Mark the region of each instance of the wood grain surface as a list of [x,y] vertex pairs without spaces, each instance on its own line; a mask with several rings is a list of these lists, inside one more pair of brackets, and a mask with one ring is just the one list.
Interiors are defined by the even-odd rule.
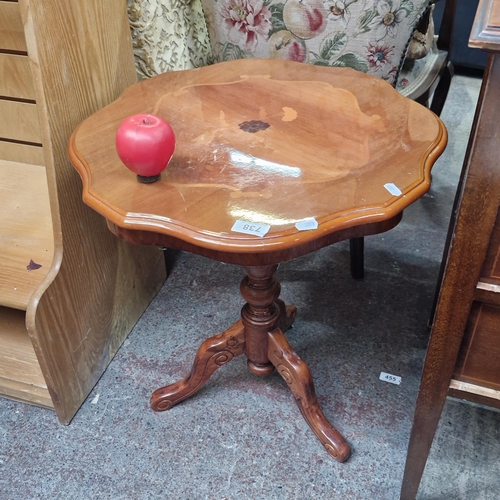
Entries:
[[33,103],[22,102],[0,99],[0,115],[2,118],[0,121],[0,138],[8,139],[38,144],[41,144],[41,135],[39,123],[37,106]]
[[5,50],[26,53],[26,44],[22,19],[20,9],[18,2],[6,1],[0,1],[0,50]]
[[0,98],[5,97],[35,100],[35,94],[31,74],[28,57],[24,55],[8,54],[0,53]]
[[165,279],[164,259],[161,249],[131,246],[119,240],[108,231],[104,220],[81,201],[81,181],[68,159],[67,146],[71,133],[81,121],[119,96],[136,78],[126,6],[122,0],[79,0],[68,2],[53,0],[20,0],[20,5],[38,106],[54,233],[55,254],[47,277],[33,294],[26,313],[26,324],[54,406],[62,424],[69,422],[104,370],[120,345]]
[[498,52],[500,43],[500,0],[480,0],[469,40],[469,46],[479,48],[487,51]]
[[[48,274],[54,254],[54,242],[48,190],[45,169],[38,165],[25,164],[0,160],[0,195],[1,205],[0,228],[0,305],[26,310],[33,293]],[[37,264],[28,269],[31,260]]]
[[[450,228],[452,239],[446,258],[446,265],[423,371],[411,434],[401,494],[402,500],[415,500],[421,478],[448,391],[459,353],[470,311],[476,293],[476,289],[487,254],[500,204],[500,170],[498,164],[498,154],[500,147],[500,123],[498,119],[498,103],[500,99],[500,60],[498,55],[491,55],[484,77],[463,169],[463,180],[457,194],[457,215],[455,223]],[[495,369],[498,365],[496,358],[493,362]]]
[[0,158],[7,161],[36,165],[44,166],[43,149],[41,146],[34,145],[3,140],[0,140]]
[[[439,118],[419,104],[402,97],[386,82],[350,69],[324,68],[285,61],[248,59],[229,62],[194,70],[164,74],[131,87],[115,103],[86,120],[75,133],[70,143],[70,155],[84,182],[84,200],[113,224],[126,230],[150,230],[180,239],[184,243],[214,251],[221,250],[241,254],[264,253],[301,245],[337,231],[360,225],[390,220],[429,189],[431,166],[445,147],[447,134]],[[119,159],[114,146],[117,127],[125,117],[138,113],[156,113],[171,123],[177,138],[175,154],[159,182],[147,185],[138,183],[134,174],[126,169]],[[236,220],[270,225],[269,231],[262,239],[231,231]],[[320,224],[317,230],[299,231],[294,224],[312,217]],[[245,124],[254,122],[266,128],[253,133],[247,132]],[[402,192],[394,196],[385,186],[390,183]]]
[[25,312],[5,307],[0,307],[0,385],[3,395],[11,399],[28,402],[45,407],[54,408],[48,389],[29,336],[25,327]]

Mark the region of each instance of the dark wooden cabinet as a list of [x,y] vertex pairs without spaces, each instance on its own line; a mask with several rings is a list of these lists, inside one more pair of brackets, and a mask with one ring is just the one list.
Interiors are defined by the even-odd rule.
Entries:
[[457,397],[461,397],[493,406],[500,407],[500,212],[497,215],[475,292],[474,297],[468,317],[452,380],[450,384],[450,394]]
[[443,276],[420,385],[410,439],[401,494],[403,500],[414,500],[447,395],[451,395],[492,406],[500,406],[500,219],[499,215],[500,197],[500,121],[498,117],[500,98],[500,0],[480,0],[470,40],[470,45],[490,52],[477,107],[451,222]]
[[[463,68],[484,69],[487,61],[487,54],[478,51],[468,46],[468,39],[472,26],[476,10],[478,6],[479,0],[457,0],[453,33],[451,43],[451,61],[456,68]],[[441,0],[436,2],[434,14],[436,33],[440,32],[439,31],[444,10],[445,2]]]

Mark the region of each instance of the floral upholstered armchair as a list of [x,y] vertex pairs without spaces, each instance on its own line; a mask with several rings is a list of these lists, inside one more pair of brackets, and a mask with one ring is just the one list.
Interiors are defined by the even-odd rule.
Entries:
[[271,0],[201,0],[204,8],[214,59],[218,61],[244,57],[276,57],[325,66],[345,66],[378,76],[394,84],[413,32],[428,4],[428,0]]
[[[436,40],[432,18],[433,0],[127,0],[137,69],[140,77],[147,77],[167,71],[192,68],[229,60],[252,57],[265,58],[280,58],[317,65],[349,67],[384,79],[406,96],[428,105],[430,96],[434,96],[431,107],[438,115],[444,103],[452,74],[451,65],[447,65],[449,51],[441,50]],[[351,239],[351,274],[358,279],[363,278],[363,238]],[[448,31],[444,38],[450,41],[456,0],[447,0],[445,11],[452,22],[445,23]]]
[[212,50],[210,45],[202,6],[200,0],[127,0],[128,11],[137,72],[140,78],[147,78],[169,71],[188,69],[207,65],[212,62]]
[[446,67],[447,53],[438,49],[432,19],[433,0],[128,0],[129,14],[138,71],[143,78],[167,71],[196,67],[231,59],[254,57],[276,57],[325,66],[347,66],[382,78],[394,85],[400,93],[416,100],[435,82]]

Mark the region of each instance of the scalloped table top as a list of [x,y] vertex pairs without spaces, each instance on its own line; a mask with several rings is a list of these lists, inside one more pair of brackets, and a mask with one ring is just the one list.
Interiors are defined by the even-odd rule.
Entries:
[[[152,232],[193,248],[232,253],[266,253],[300,246],[337,231],[392,219],[429,189],[431,168],[446,146],[446,130],[440,119],[423,106],[401,96],[386,82],[350,69],[322,67],[271,59],[245,59],[192,70],[167,73],[133,85],[116,101],[85,120],[73,134],[69,147],[71,160],[82,177],[84,201],[106,218],[112,230]],[[116,129],[127,116],[153,112],[168,121],[176,134],[176,150],[160,180],[152,184],[141,184],[119,159],[115,147]],[[232,230],[236,221],[265,226],[268,232],[261,237]]]

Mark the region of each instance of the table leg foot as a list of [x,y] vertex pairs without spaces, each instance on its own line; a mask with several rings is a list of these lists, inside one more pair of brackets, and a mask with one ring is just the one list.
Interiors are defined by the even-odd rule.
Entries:
[[311,374],[306,364],[291,347],[280,328],[269,333],[269,344],[268,357],[290,388],[296,400],[298,406],[304,418],[330,455],[337,461],[342,462],[348,459],[351,453],[350,446],[343,437],[326,419],[318,403]]
[[165,387],[160,388],[154,391],[151,398],[151,406],[154,411],[162,411],[169,410],[171,407],[189,397],[201,389],[213,373],[219,368],[230,361],[235,357],[244,353],[245,349],[244,327],[240,319],[237,323],[221,334],[206,339],[201,345],[196,355],[191,371],[185,378],[178,382]]

